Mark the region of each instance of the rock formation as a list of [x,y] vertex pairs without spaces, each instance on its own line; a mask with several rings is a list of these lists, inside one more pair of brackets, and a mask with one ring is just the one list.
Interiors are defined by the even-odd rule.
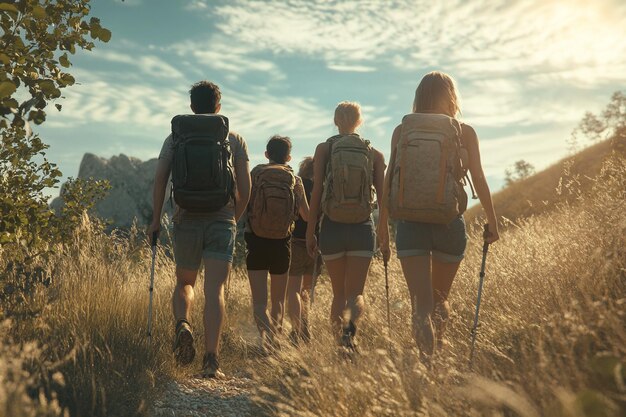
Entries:
[[[111,222],[111,226],[117,228],[129,228],[136,218],[138,225],[147,225],[152,219],[152,188],[157,159],[153,159],[143,162],[138,159],[121,154],[107,159],[99,157],[87,152],[83,157],[79,169],[78,178],[91,178],[99,180],[109,180],[111,187],[107,196],[95,206],[95,211],[98,216]],[[171,208],[168,200],[169,196],[169,185],[163,209],[171,215]],[[62,205],[62,197],[56,197],[50,206],[56,209]]]

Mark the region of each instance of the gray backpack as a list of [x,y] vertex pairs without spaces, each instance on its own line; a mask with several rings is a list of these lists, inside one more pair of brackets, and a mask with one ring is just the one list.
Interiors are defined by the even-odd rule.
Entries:
[[327,164],[322,201],[322,209],[325,215],[334,221],[344,223],[360,223],[366,221],[371,215],[373,208],[373,159],[372,148],[369,141],[362,139],[357,133],[348,135],[338,135],[328,139],[329,147],[329,156]]
[[401,128],[401,136],[396,149],[395,159],[390,167],[392,171],[389,207],[390,217],[394,219],[425,223],[448,224],[467,209],[467,195],[463,187],[463,179],[467,171],[460,140],[461,126],[457,120],[441,114],[412,113],[403,118]]

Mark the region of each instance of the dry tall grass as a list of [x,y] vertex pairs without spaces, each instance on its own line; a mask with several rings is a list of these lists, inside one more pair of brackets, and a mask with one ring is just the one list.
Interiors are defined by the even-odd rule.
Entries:
[[[249,289],[244,270],[234,270],[227,291],[228,320],[223,338],[222,361],[226,374],[251,376],[259,382],[255,397],[266,414],[309,416],[425,415],[494,416],[618,416],[626,414],[626,312],[626,194],[626,160],[616,156],[604,169],[591,191],[549,213],[511,225],[489,252],[476,356],[473,370],[468,369],[469,333],[474,311],[480,258],[479,225],[473,224],[468,252],[453,288],[451,302],[453,313],[445,347],[428,368],[419,361],[410,332],[408,293],[396,259],[390,263],[391,337],[387,337],[383,265],[377,260],[372,266],[366,289],[367,312],[359,332],[362,353],[353,364],[341,359],[329,330],[330,284],[321,276],[311,317],[315,337],[311,344],[297,349],[288,346],[271,358],[260,357],[254,348],[257,336],[252,320]],[[174,266],[163,247],[159,249],[155,283],[154,336],[150,346],[146,337],[150,251],[134,231],[129,237],[108,236],[86,221],[69,252],[60,253],[51,266],[55,278],[49,288],[40,286],[20,300],[2,304],[2,316],[12,315],[0,351],[0,416],[54,416],[71,409],[73,415],[146,415],[149,403],[165,380],[186,378],[190,371],[174,369],[171,357],[172,320],[170,303]],[[192,320],[202,346],[201,296],[198,292]]]

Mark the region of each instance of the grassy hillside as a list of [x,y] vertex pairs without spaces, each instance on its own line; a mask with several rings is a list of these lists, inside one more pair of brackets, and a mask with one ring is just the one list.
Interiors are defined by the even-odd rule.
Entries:
[[[493,194],[494,207],[498,216],[502,216],[510,220],[527,217],[548,211],[554,207],[556,203],[575,199],[577,194],[586,190],[593,184],[593,180],[599,173],[604,160],[612,149],[611,141],[607,140],[589,147],[574,155],[565,158],[542,171],[522,180],[516,182]],[[483,215],[481,204],[477,204],[467,210],[465,217],[468,224]]]
[[[388,338],[383,265],[378,259],[373,263],[366,286],[366,315],[358,334],[362,353],[353,364],[338,355],[327,318],[332,294],[327,276],[321,276],[311,319],[315,337],[311,344],[295,350],[285,341],[283,350],[268,359],[255,354],[256,334],[252,318],[249,287],[244,269],[234,270],[226,292],[228,321],[223,339],[222,366],[227,375],[252,377],[258,385],[254,400],[268,416],[526,416],[585,417],[626,415],[626,220],[626,158],[617,156],[605,163],[597,178],[579,191],[573,204],[555,205],[551,211],[516,222],[518,227],[507,228],[489,251],[475,362],[471,370],[467,363],[481,254],[480,231],[470,230],[470,245],[451,292],[452,317],[445,345],[429,367],[420,362],[410,331],[410,300],[397,258],[390,262],[390,295],[392,327]],[[151,252],[135,232],[124,238],[106,235],[87,219],[75,238],[75,245],[66,252],[60,252],[49,267],[55,272],[53,281],[23,295],[3,283],[1,309],[3,338],[0,342],[0,416],[55,416],[59,415],[116,416],[147,415],[151,401],[169,379],[185,379],[200,366],[199,357],[190,369],[175,369],[171,355],[172,330],[171,305],[174,265],[160,247],[155,280],[154,339],[149,345],[145,337]],[[192,322],[202,343],[201,291],[197,293]]]

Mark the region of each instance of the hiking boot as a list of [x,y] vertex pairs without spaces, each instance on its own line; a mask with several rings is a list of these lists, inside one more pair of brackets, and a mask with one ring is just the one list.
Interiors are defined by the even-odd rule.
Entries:
[[193,345],[193,336],[190,324],[186,320],[182,319],[177,322],[175,333],[176,333],[173,350],[176,361],[180,365],[187,365],[191,363],[195,356],[195,349]]
[[219,369],[219,362],[216,353],[205,353],[203,360],[203,366],[200,375],[197,375],[201,378],[222,378],[225,376]]

